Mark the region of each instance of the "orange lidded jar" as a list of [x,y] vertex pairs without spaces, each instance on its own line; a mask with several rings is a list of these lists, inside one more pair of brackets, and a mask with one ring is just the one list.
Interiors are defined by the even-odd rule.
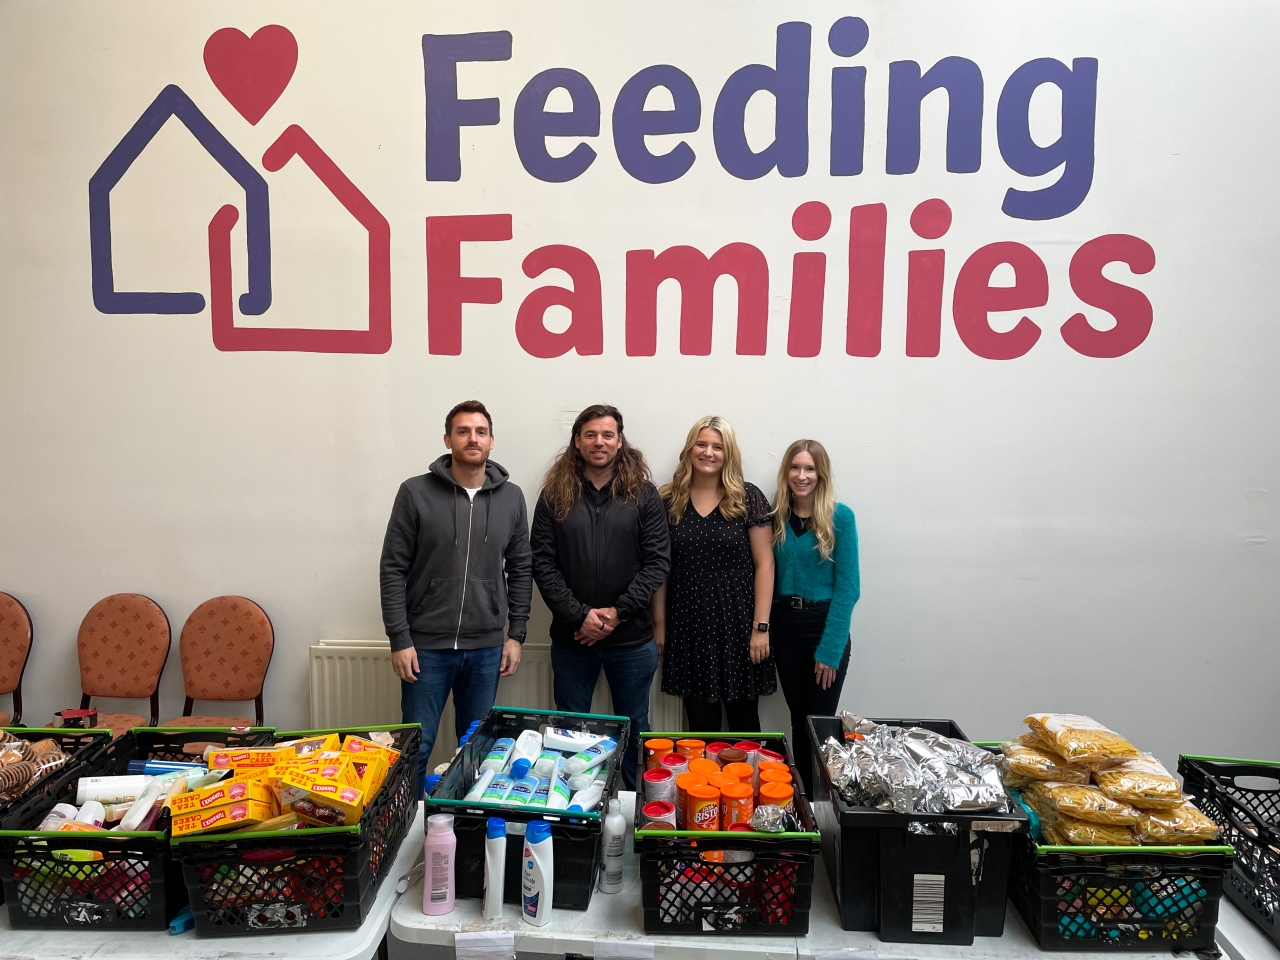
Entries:
[[724,788],[728,786],[741,784],[738,778],[721,772],[713,774],[708,777],[708,784],[717,788],[723,792]]
[[660,738],[653,738],[644,741],[645,770],[653,769],[659,766],[662,757],[674,751],[674,743],[670,739]]
[[758,789],[769,783],[780,783],[789,785],[793,785],[793,779],[790,773],[785,771],[761,771],[759,778]]
[[759,793],[759,805],[775,805],[780,807],[795,816],[794,791],[792,785],[784,783],[770,783],[766,782],[761,785]]
[[747,762],[747,755],[745,751],[732,747],[726,747],[720,751],[717,758],[722,767],[738,762]]
[[714,761],[703,758],[693,758],[689,760],[688,772],[693,773],[698,773],[708,777],[721,772],[720,766]]
[[678,829],[690,829],[687,816],[689,799],[689,790],[693,787],[707,785],[707,777],[701,774],[687,772],[676,777],[676,820]]
[[705,741],[694,739],[682,739],[675,742],[676,752],[685,756],[691,760],[703,758],[705,746]]
[[688,772],[688,758],[682,754],[674,753],[669,753],[660,758],[659,766],[663,769],[669,770],[674,777]]
[[785,762],[762,760],[759,764],[757,769],[761,773],[768,771],[790,773],[790,769]]
[[721,751],[731,747],[729,743],[721,741],[715,741],[707,744],[704,751],[704,756],[708,759],[720,762],[719,755]]
[[755,772],[749,763],[743,762],[726,764],[722,769],[722,773],[732,776],[742,782],[750,784],[754,781]]
[[753,792],[751,786],[745,783],[736,783],[721,788],[721,807],[720,816],[722,829],[732,829],[735,824],[750,822],[754,809]]
[[720,790],[709,785],[696,785],[688,788],[688,808],[686,818],[687,830],[714,831],[719,830],[719,812],[721,796]]

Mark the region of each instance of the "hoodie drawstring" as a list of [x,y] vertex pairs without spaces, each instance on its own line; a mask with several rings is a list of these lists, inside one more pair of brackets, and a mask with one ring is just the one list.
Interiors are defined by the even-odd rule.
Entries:
[[491,516],[492,504],[491,506],[492,488],[485,491],[487,495],[486,501],[487,505],[486,510],[484,543],[487,543],[488,539],[488,527]]
[[454,541],[456,547],[458,543],[458,528],[457,505],[456,499],[457,497],[457,488],[456,484],[451,487],[452,491],[451,503],[454,522],[454,530],[455,534]]

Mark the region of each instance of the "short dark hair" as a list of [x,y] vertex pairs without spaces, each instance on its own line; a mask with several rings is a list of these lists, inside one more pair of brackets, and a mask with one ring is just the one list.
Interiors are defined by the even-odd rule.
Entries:
[[451,434],[453,420],[456,415],[462,413],[480,413],[487,419],[491,434],[493,430],[493,423],[492,418],[482,402],[475,400],[469,400],[456,404],[448,413],[445,420],[445,436]]

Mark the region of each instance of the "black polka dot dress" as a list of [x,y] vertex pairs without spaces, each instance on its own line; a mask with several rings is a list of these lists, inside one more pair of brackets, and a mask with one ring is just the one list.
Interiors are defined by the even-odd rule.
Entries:
[[773,654],[761,664],[751,664],[749,651],[754,615],[754,568],[747,528],[771,523],[768,499],[750,482],[746,486],[746,517],[729,520],[722,516],[719,506],[704,518],[688,503],[678,523],[671,525],[672,563],[668,582],[666,644],[663,658],[662,691],[673,696],[727,701],[773,694],[777,688]]

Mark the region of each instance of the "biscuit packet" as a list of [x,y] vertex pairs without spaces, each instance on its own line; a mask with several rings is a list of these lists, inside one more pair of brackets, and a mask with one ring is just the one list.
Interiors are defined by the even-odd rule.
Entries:
[[1002,763],[1007,783],[1010,775],[1030,779],[1085,784],[1089,783],[1089,770],[1082,766],[1069,764],[1055,754],[1030,747],[1017,742],[1001,744],[1003,759]]
[[1048,806],[1062,817],[1109,825],[1131,826],[1138,823],[1142,815],[1138,810],[1127,804],[1112,799],[1095,786],[1045,781],[1027,787],[1023,793],[1034,797],[1038,805]]
[[1139,751],[1123,737],[1087,716],[1067,714],[1033,714],[1025,717],[1024,722],[1051,747],[1053,751],[1069,762],[1076,763],[1099,760],[1106,758],[1126,758],[1139,756]]
[[1137,832],[1142,842],[1152,844],[1172,844],[1197,843],[1215,840],[1218,834],[1218,826],[1190,802],[1185,801],[1178,806],[1167,809],[1147,811],[1138,823]]
[[1144,754],[1139,757],[1102,764],[1094,769],[1093,781],[1112,798],[1144,809],[1166,809],[1180,806],[1184,801],[1179,781],[1151,754]]
[[1134,831],[1127,826],[1084,821],[1067,817],[1061,817],[1054,823],[1052,828],[1061,845],[1070,846],[1129,846],[1138,844]]

